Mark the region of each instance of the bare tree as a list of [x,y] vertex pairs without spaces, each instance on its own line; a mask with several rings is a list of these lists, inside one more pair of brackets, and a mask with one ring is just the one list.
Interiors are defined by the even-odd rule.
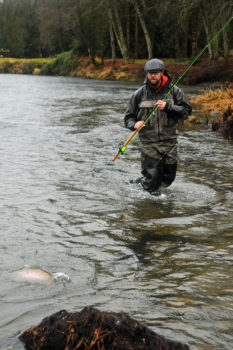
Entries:
[[110,39],[111,49],[112,63],[114,64],[116,60],[116,50],[114,36],[113,28],[112,13],[110,8],[108,6],[107,8],[108,19],[109,29]]
[[108,11],[109,21],[112,23],[115,35],[121,52],[123,58],[124,64],[128,64],[128,51],[125,37],[122,24],[121,19],[119,12],[118,4],[117,0],[111,0],[111,4],[109,0],[105,1],[107,8],[108,6]]
[[148,56],[148,57],[150,60],[153,56],[153,52],[151,39],[145,22],[142,11],[141,11],[139,6],[138,4],[138,0],[133,0],[133,5],[134,3],[135,10],[138,16],[145,38],[147,46]]

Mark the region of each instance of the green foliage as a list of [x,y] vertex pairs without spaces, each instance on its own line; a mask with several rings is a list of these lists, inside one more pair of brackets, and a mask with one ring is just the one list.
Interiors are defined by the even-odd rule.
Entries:
[[[229,13],[233,13],[233,5],[232,0],[207,0],[203,1],[195,0],[104,0],[0,0],[0,48],[9,49],[11,57],[51,57],[70,50],[76,55],[90,56],[93,63],[97,62],[96,55],[102,59],[110,57],[112,53],[112,43],[115,47],[116,57],[122,57],[122,43],[125,42],[127,54],[130,59],[140,58],[148,58],[148,43],[142,21],[143,20],[147,30],[153,52],[153,57],[174,57],[178,59],[195,56],[204,46],[208,42],[208,38],[212,36],[222,27],[229,17]],[[232,22],[220,38],[206,51],[216,59],[232,47],[233,33],[233,27]],[[73,60],[65,54],[65,56],[57,57],[56,61],[43,68],[44,72],[66,72],[72,70]],[[111,27],[113,36],[110,42]],[[141,15],[136,12],[137,6]]]
[[75,40],[72,45],[72,54],[76,55],[80,55],[81,49],[81,45],[79,41],[77,40]]
[[12,63],[8,61],[5,62],[4,61],[1,65],[0,63],[0,73],[6,73],[4,74],[11,73],[11,70],[13,66],[13,63]]
[[11,40],[9,44],[10,53],[11,53],[13,57],[24,57],[24,52],[26,45],[26,41],[25,43],[23,32],[22,35],[17,39],[19,40],[15,41]]
[[70,51],[58,55],[56,59],[51,62],[49,62],[42,66],[41,70],[41,74],[48,75],[67,75],[74,70],[77,63],[73,54],[72,51]]
[[38,64],[35,62],[34,62],[28,61],[30,62],[25,62],[22,67],[22,70],[23,74],[33,74],[34,70],[34,69],[38,67]]

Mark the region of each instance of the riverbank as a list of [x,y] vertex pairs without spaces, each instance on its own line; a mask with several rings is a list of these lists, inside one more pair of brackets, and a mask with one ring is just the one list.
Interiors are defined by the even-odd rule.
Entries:
[[[0,58],[0,73],[25,74],[82,77],[94,79],[139,82],[143,81],[145,75],[144,70],[145,59],[131,61],[128,65],[124,65],[122,59],[117,59],[113,65],[111,59],[105,59],[103,65],[100,59],[96,58],[94,65],[89,57],[79,57],[72,54],[72,52],[65,52],[53,58],[29,59]],[[204,58],[199,60],[199,63],[192,66],[182,79],[182,84],[196,84],[204,82],[209,82],[218,81],[222,82],[227,81],[233,81],[233,59],[229,58],[213,63]],[[190,61],[185,59],[179,60],[164,57],[165,67],[172,76],[174,80],[187,68]]]
[[[233,139],[233,83],[224,83],[220,88],[213,90],[208,90],[201,95],[194,98],[189,101],[192,103],[198,105],[207,117],[207,120],[210,119],[212,126],[212,130],[218,132],[222,134],[229,139]],[[191,116],[189,120],[194,123],[198,124],[201,122],[199,118]]]

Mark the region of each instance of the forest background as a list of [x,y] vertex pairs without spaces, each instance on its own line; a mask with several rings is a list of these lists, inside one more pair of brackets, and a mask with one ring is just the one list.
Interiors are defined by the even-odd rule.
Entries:
[[[224,24],[233,12],[233,2],[229,0],[105,0],[0,0],[0,48],[9,49],[11,57],[25,57],[25,58],[54,56],[62,52],[71,50],[78,55],[89,56],[93,59],[97,56],[103,60],[109,58],[123,57],[125,65],[130,59],[160,57],[170,57],[179,59],[195,56],[199,51]],[[210,59],[216,59],[220,56],[225,57],[233,47],[233,26],[229,25],[208,49]]]
[[[165,64],[173,63],[177,66],[170,67],[170,73],[177,75],[183,71],[183,67],[196,55],[227,21],[233,12],[233,0],[100,0],[0,0],[0,56],[25,59],[37,58],[37,62],[6,62],[2,60],[0,64],[0,72],[7,73],[18,73],[84,76],[92,78],[127,80],[132,81],[141,80],[143,74],[143,65],[147,59],[154,57],[165,59]],[[205,66],[210,65],[216,67],[203,75],[203,68],[187,82],[198,82],[210,79],[212,75],[221,79],[223,71],[225,80],[233,81],[233,70],[229,62],[229,58],[233,51],[233,27],[232,22],[208,48],[197,63],[205,60]],[[116,64],[118,59],[118,65],[113,69],[106,66]],[[87,69],[90,61],[93,67]],[[94,72],[94,68],[99,68],[99,72]],[[46,57],[54,60],[45,60]],[[89,59],[86,63],[84,57]],[[231,64],[233,60],[231,55]],[[130,67],[126,67],[130,63]]]

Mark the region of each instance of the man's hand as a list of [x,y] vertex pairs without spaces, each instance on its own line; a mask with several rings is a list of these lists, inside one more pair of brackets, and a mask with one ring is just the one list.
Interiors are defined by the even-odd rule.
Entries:
[[135,129],[139,130],[140,128],[145,126],[144,123],[144,121],[140,121],[136,122],[136,124],[134,126]]
[[156,107],[157,105],[159,110],[164,110],[165,106],[166,106],[166,102],[162,101],[163,100],[158,100],[156,103]]

